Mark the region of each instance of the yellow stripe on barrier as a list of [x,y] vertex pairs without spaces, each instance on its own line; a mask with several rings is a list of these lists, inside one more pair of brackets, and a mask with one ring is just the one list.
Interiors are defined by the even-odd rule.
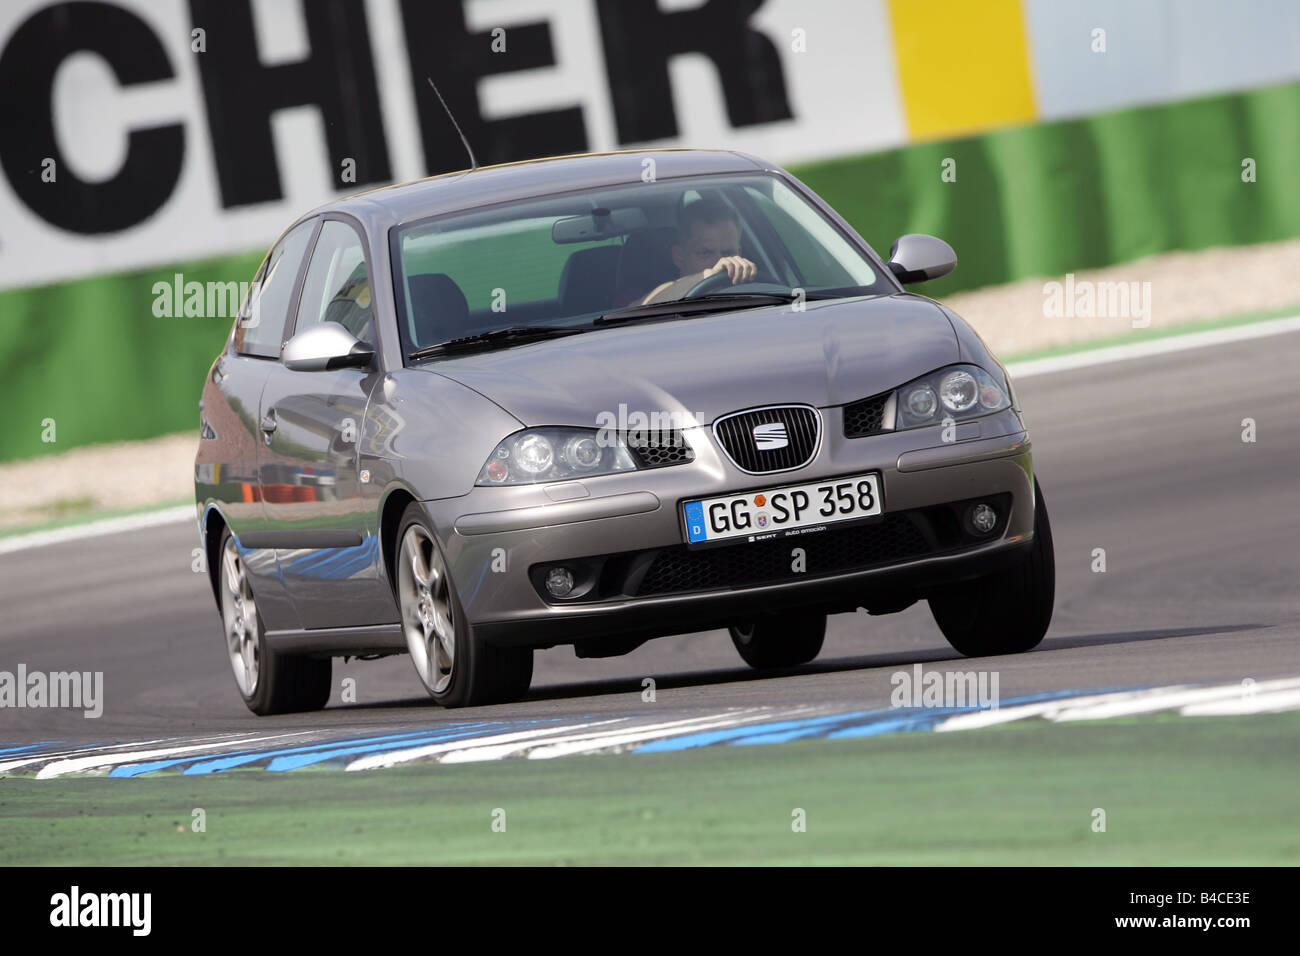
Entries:
[[913,140],[935,139],[974,132],[1001,125],[1033,120],[1037,117],[1029,58],[1029,49],[1020,0],[888,0],[903,99],[910,135]]

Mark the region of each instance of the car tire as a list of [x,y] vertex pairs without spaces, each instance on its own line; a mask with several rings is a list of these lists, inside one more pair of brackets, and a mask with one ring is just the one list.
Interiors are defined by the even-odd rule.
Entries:
[[827,618],[825,614],[796,613],[770,615],[760,619],[731,626],[729,630],[732,641],[743,660],[755,670],[792,667],[810,662],[818,655],[823,645]]
[[289,655],[273,651],[268,644],[265,626],[258,609],[243,557],[230,530],[225,528],[217,551],[221,561],[216,574],[218,602],[230,660],[238,689],[247,707],[255,714],[266,715],[318,710],[327,704],[331,690],[332,659]]
[[516,701],[526,694],[532,679],[533,649],[493,645],[476,637],[461,604],[442,550],[421,506],[412,501],[403,514],[394,548],[393,584],[404,633],[413,664],[428,693],[438,705],[449,708]]
[[1055,577],[1053,542],[1046,503],[1035,478],[1034,544],[1022,561],[1006,569],[956,586],[929,598],[932,615],[949,643],[961,654],[972,657],[1019,653],[1035,648],[1047,633],[1053,612]]

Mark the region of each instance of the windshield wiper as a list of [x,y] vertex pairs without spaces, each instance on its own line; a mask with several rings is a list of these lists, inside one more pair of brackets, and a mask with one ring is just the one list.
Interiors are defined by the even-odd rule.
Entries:
[[470,335],[419,348],[408,355],[408,360],[415,360],[454,351],[464,350],[501,343],[517,343],[532,339],[541,339],[576,334],[591,331],[589,326],[511,326]]
[[631,306],[604,314],[593,320],[593,325],[609,324],[632,319],[701,313],[792,302],[797,298],[793,293],[747,292],[727,293],[723,292],[647,304]]

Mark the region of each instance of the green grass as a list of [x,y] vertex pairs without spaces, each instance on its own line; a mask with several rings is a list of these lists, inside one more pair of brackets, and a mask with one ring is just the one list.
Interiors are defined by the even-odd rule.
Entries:
[[[0,779],[0,863],[7,865],[186,864],[722,864],[1294,865],[1300,861],[1297,766],[1289,757],[1300,729],[1300,713],[1232,718],[1157,718],[1072,725],[1029,723],[954,734],[911,733],[862,739],[711,748],[672,754],[591,756],[460,765],[421,765],[367,773],[322,769],[279,774],[249,769],[202,777]],[[206,833],[190,831],[192,809],[206,810]],[[1106,832],[1092,832],[1094,808],[1106,810]],[[795,808],[806,811],[806,833],[791,829]],[[505,810],[505,833],[492,830],[493,809]]]

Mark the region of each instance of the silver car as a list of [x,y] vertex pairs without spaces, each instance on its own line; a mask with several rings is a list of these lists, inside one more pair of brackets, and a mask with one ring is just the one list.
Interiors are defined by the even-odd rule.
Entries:
[[447,707],[517,700],[530,686],[533,649],[568,644],[583,658],[626,654],[653,637],[724,628],[753,668],[797,667],[820,653],[828,613],[893,613],[926,599],[945,638],[967,656],[1024,652],[1040,643],[1052,615],[1055,570],[1047,511],[1033,474],[1029,440],[1008,373],[961,317],[902,286],[951,272],[956,256],[939,238],[903,235],[883,262],[847,222],[789,173],[755,157],[725,150],[656,150],[554,158],[445,175],[343,198],[309,213],[285,231],[263,262],[227,343],[205,379],[195,476],[199,526],[236,682],[247,706],[259,715],[322,707],[330,698],[332,657],[408,654],[432,698]]

